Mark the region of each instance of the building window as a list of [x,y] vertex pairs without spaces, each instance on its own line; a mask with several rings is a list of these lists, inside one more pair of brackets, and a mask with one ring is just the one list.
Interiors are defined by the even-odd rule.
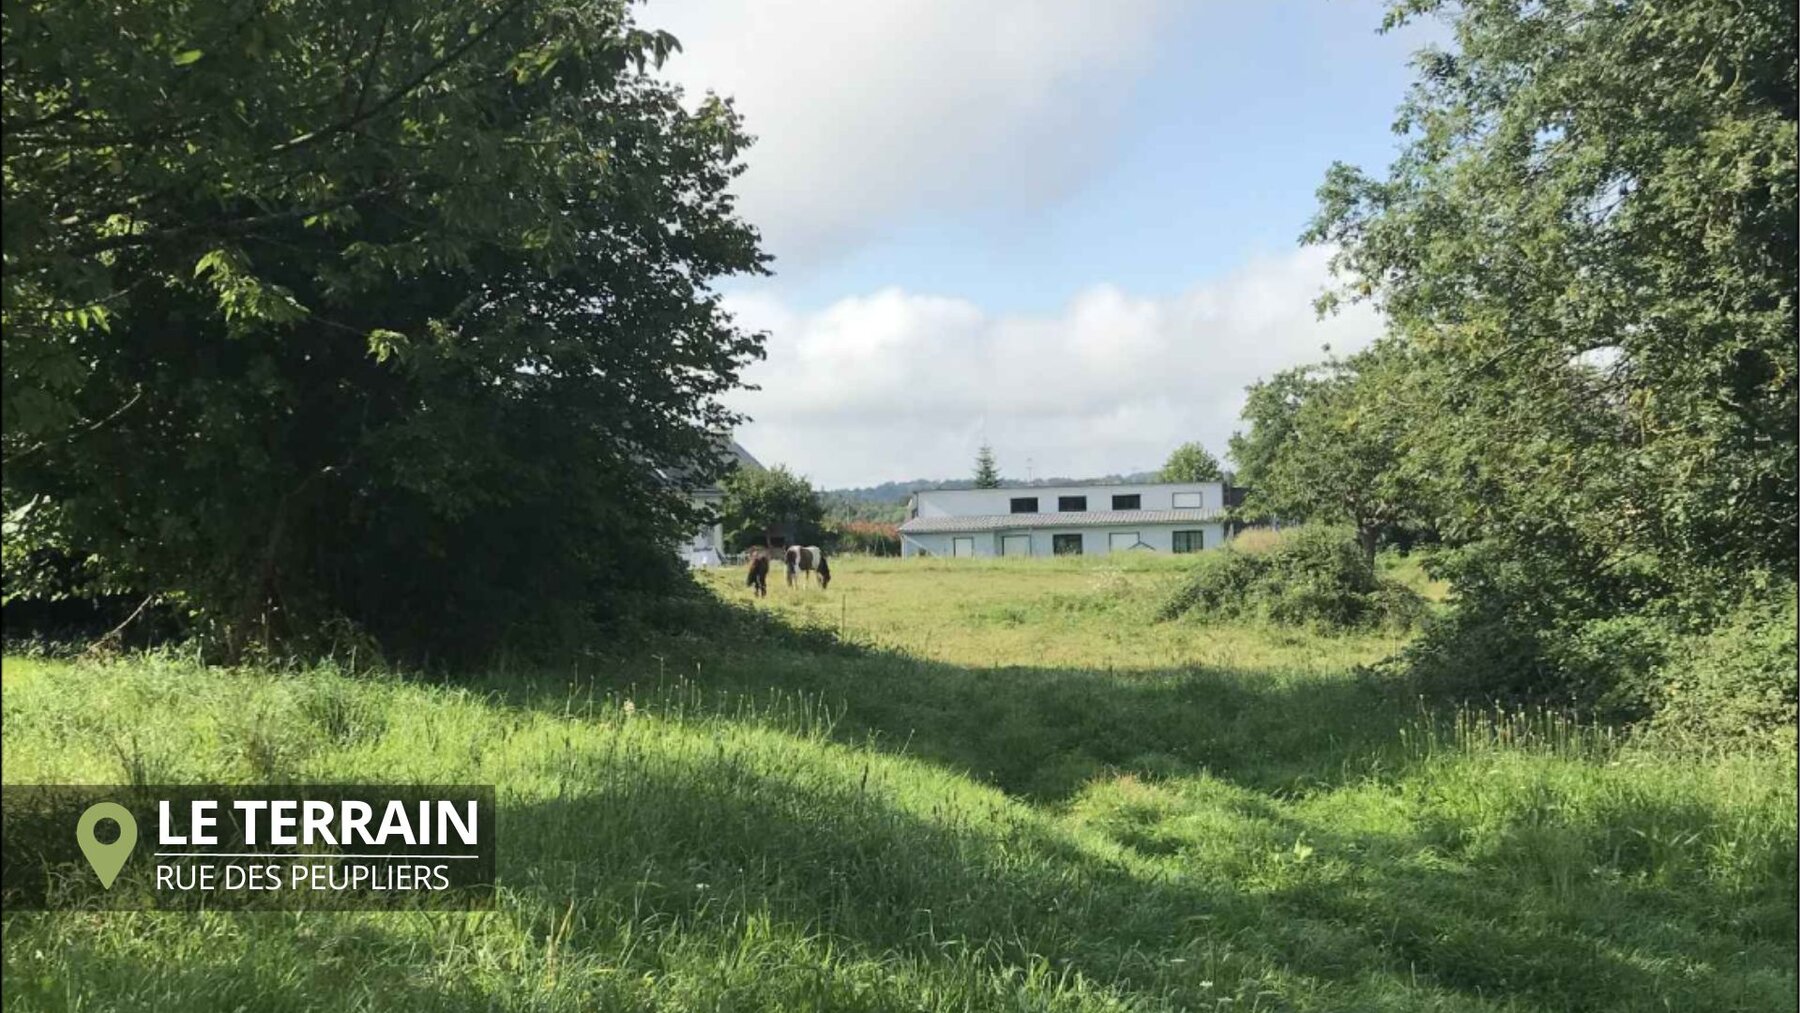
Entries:
[[1034,497],[1011,498],[1011,514],[1034,514],[1038,512],[1038,499]]
[[1031,536],[1027,534],[1009,534],[1001,536],[1001,551],[1003,556],[1031,556]]
[[1054,534],[1052,540],[1052,547],[1054,555],[1082,555],[1082,535],[1078,533],[1069,533],[1067,534]]
[[1108,538],[1108,545],[1109,551],[1122,551],[1136,548],[1143,544],[1139,532],[1110,532]]
[[1204,532],[1200,530],[1178,530],[1173,532],[1172,547],[1174,553],[1186,553],[1202,551],[1204,547]]
[[1202,492],[1178,492],[1173,494],[1172,507],[1176,509],[1199,509],[1203,507]]
[[1063,496],[1058,498],[1058,512],[1083,512],[1087,510],[1087,498],[1083,496]]
[[1112,495],[1112,510],[1116,511],[1141,509],[1141,496],[1137,494]]
[[972,558],[975,554],[974,537],[953,537],[952,542],[952,556],[958,558]]

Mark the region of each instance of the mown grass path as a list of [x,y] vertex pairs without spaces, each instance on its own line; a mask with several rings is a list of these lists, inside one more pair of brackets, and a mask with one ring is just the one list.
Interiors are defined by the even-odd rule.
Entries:
[[1146,556],[1109,561],[843,561],[830,594],[774,587],[768,602],[751,604],[731,572],[708,575],[718,594],[755,614],[699,612],[686,634],[570,671],[512,671],[454,684],[332,671],[220,671],[154,658],[99,665],[7,658],[4,674],[5,781],[470,781],[500,786],[502,903],[477,914],[6,915],[5,1008],[111,1010],[1029,1009],[1034,1010],[1774,1010],[1795,1008],[1794,753],[1688,752],[1527,716],[1432,715],[1354,668],[1391,650],[1391,640],[1146,621],[1180,561]]

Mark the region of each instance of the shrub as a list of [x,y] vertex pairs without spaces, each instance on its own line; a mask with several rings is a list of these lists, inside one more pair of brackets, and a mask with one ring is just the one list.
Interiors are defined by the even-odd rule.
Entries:
[[832,523],[827,527],[827,541],[837,553],[861,553],[878,556],[900,556],[901,547],[897,524],[872,521],[851,520]]
[[1219,550],[1202,554],[1190,578],[1167,597],[1158,610],[1157,619],[1163,622],[1192,612],[1216,618],[1259,619],[1286,625],[1314,625],[1336,630],[1382,626],[1411,627],[1426,615],[1425,601],[1405,586],[1378,577],[1348,529],[1308,526],[1240,543],[1236,540]]
[[1652,613],[1603,618],[1552,632],[1542,638],[1541,649],[1547,671],[1566,686],[1565,694],[1596,716],[1613,720],[1636,720],[1647,716],[1654,704],[1659,673],[1678,636],[1667,620]]
[[1794,728],[1796,720],[1796,619],[1796,596],[1791,586],[1766,597],[1746,601],[1726,621],[1708,633],[1683,639],[1659,673],[1654,725],[1691,733],[1710,739],[1759,738]]
[[1447,700],[1554,707],[1610,722],[1638,723],[1707,740],[1762,738],[1795,722],[1795,589],[1791,581],[1750,574],[1744,582],[1759,589],[1734,607],[1714,595],[1649,595],[1606,602],[1555,594],[1556,586],[1524,568],[1488,567],[1483,580],[1461,581],[1456,607],[1384,667],[1428,695]]

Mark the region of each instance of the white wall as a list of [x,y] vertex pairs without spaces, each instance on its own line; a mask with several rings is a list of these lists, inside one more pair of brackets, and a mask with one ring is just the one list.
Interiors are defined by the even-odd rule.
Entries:
[[1151,551],[1166,553],[1173,551],[1173,532],[1177,530],[1204,530],[1204,548],[1213,548],[1223,544],[1224,530],[1220,523],[1168,524],[1073,528],[1062,531],[1050,529],[984,531],[964,534],[940,533],[902,535],[902,556],[915,556],[921,548],[935,557],[953,557],[953,538],[972,538],[975,557],[1001,556],[1003,536],[1010,535],[1030,535],[1032,556],[1037,557],[1053,556],[1053,535],[1080,533],[1083,539],[1083,555],[1104,555],[1109,552],[1110,534],[1135,532]]
[[[724,546],[722,523],[700,526],[693,534],[684,550],[690,565],[716,565],[722,561]],[[699,508],[712,510],[716,513],[722,506],[722,495],[711,493],[695,493],[691,498],[693,505]]]
[[1086,496],[1088,512],[1109,511],[1115,494],[1137,494],[1140,498],[1140,510],[1172,510],[1174,493],[1200,492],[1200,509],[1218,509],[1223,507],[1223,488],[1220,482],[1191,483],[1147,484],[921,491],[916,493],[917,517],[932,517],[1007,514],[1011,512],[1011,500],[1016,497],[1037,497],[1039,514],[1056,514],[1059,496]]

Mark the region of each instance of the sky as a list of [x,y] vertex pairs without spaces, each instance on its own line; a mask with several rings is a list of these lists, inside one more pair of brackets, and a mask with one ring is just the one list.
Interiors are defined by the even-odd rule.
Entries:
[[1394,112],[1412,78],[1411,54],[1442,35],[1433,23],[1380,35],[1382,5],[1374,0],[981,0],[895,0],[876,4],[821,0],[653,0],[637,12],[640,23],[674,32],[684,48],[663,71],[695,97],[709,90],[732,97],[755,141],[737,186],[740,212],[760,229],[775,274],[719,286],[741,326],[767,332],[767,354],[727,403],[751,417],[735,435],[764,464],[784,464],[827,488],[968,475],[978,446],[991,443],[1005,477],[1091,476],[1156,469],[1177,444],[1196,439],[1222,458],[1248,384],[1281,369],[1363,347],[1381,331],[1377,312],[1359,305],[1320,321],[1311,304],[1328,282],[1329,250],[1299,245],[1326,168],[1336,159],[1380,171],[1395,155]]

